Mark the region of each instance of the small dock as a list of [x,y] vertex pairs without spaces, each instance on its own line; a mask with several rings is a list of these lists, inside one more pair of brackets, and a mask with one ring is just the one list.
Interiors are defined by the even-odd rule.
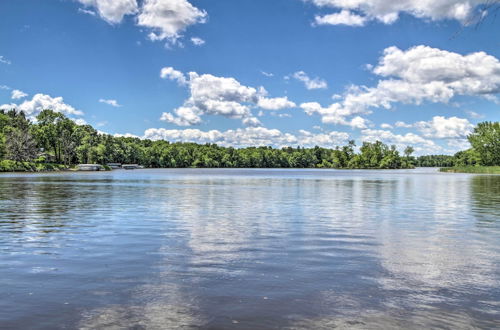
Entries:
[[127,170],[129,170],[138,169],[143,168],[143,167],[137,164],[124,164],[120,167]]
[[77,170],[80,171],[98,171],[105,170],[105,169],[102,165],[98,164],[80,164],[78,165],[77,166]]
[[107,163],[106,165],[110,167],[112,169],[120,169],[122,168],[122,164],[120,163]]

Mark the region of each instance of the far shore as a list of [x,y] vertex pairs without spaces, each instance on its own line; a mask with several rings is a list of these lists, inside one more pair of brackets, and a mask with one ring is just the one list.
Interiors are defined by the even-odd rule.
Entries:
[[457,166],[455,167],[448,167],[440,168],[441,173],[442,172],[455,173],[462,173],[483,174],[500,174],[500,166]]
[[[39,173],[62,172],[98,172],[96,171],[82,171],[77,169],[76,165],[65,165],[49,163],[20,162],[15,165],[13,161],[8,168],[0,166],[0,173]],[[500,166],[457,166],[453,167],[443,167],[439,168],[439,172],[452,173],[490,174],[500,174]],[[302,167],[251,167],[250,169],[286,169],[315,169],[322,170],[326,169],[345,170],[387,170],[389,169],[373,168],[332,168],[310,167],[300,168]],[[148,168],[151,169],[177,169],[181,168],[202,169],[207,169],[211,168],[218,169],[246,169],[243,167],[166,167],[164,168]],[[111,171],[112,169],[105,165],[101,171]],[[404,170],[419,168],[432,168],[430,167],[413,167],[415,168],[399,169]]]

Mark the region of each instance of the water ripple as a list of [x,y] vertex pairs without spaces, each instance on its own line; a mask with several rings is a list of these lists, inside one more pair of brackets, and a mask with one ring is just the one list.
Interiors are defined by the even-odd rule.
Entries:
[[411,171],[259,170],[230,169],[226,170],[158,170],[117,171],[104,173],[8,174],[0,177],[0,328],[39,329],[69,328],[154,329],[184,328],[229,329],[300,329],[499,328],[500,322],[500,176],[452,175],[424,169]]

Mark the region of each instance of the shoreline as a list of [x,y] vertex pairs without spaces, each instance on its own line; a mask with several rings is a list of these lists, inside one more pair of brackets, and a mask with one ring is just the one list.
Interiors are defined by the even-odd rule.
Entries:
[[0,173],[21,172],[21,173],[25,172],[27,173],[31,172],[35,173],[40,172],[51,172],[71,170],[71,166],[64,165],[60,164],[50,163],[23,162],[18,162],[10,160],[0,160]]
[[[134,169],[135,170],[153,170],[170,169],[177,170],[181,169],[198,170],[254,170],[316,170],[321,171],[325,170],[348,171],[400,171],[415,170],[421,168],[435,168],[437,172],[439,167],[424,167],[402,168],[337,168],[315,167],[152,167],[148,168]],[[73,172],[77,173],[81,172],[85,173],[92,172],[109,172],[119,170],[131,171],[132,170],[121,169],[109,169],[96,171],[90,170],[79,170],[75,167],[68,167],[62,168],[31,170],[22,170],[4,171],[0,170],[0,175],[3,173],[43,173],[66,172]]]
[[500,166],[458,166],[454,167],[443,167],[439,169],[440,172],[447,173],[458,173],[481,174],[487,174],[500,175]]
[[[228,169],[246,169],[291,170],[303,169],[312,170],[337,170],[341,171],[354,170],[381,171],[396,170],[413,170],[421,168],[436,168],[436,172],[447,173],[483,174],[500,175],[500,166],[463,166],[459,167],[427,167],[397,168],[392,169],[384,168],[337,168],[315,167],[171,167],[143,168],[148,170],[161,169]],[[74,166],[69,167],[65,165],[57,164],[24,163],[25,164],[17,164],[16,167],[11,170],[3,170],[0,166],[0,174],[5,173],[42,173],[65,172],[109,172],[116,169],[108,169],[97,171],[83,171],[79,170]]]

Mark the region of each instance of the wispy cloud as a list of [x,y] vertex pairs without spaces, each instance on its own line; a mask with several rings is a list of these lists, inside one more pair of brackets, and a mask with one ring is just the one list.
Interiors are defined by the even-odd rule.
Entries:
[[5,64],[10,65],[12,62],[3,56],[0,56],[0,63],[1,63]]
[[28,96],[28,94],[23,92],[23,91],[15,89],[11,93],[11,98],[14,99],[19,99],[24,98]]
[[[292,77],[293,78],[304,83],[305,87],[309,90],[318,89],[326,89],[328,86],[326,81],[322,79],[318,78],[320,77],[311,78],[303,71],[298,71],[293,74]],[[288,78],[290,77],[285,77]]]
[[466,113],[470,118],[477,119],[481,119],[485,117],[485,116],[476,112],[472,111],[466,111]]
[[198,37],[193,37],[192,36],[191,41],[195,46],[201,46],[205,44],[206,43],[205,40],[202,39]]
[[94,10],[89,10],[81,8],[79,8],[78,11],[80,13],[89,15],[94,16],[96,16],[96,12],[92,11]]
[[114,107],[120,107],[123,105],[121,105],[116,101],[118,100],[110,99],[99,99],[99,102],[102,103],[107,104]]

